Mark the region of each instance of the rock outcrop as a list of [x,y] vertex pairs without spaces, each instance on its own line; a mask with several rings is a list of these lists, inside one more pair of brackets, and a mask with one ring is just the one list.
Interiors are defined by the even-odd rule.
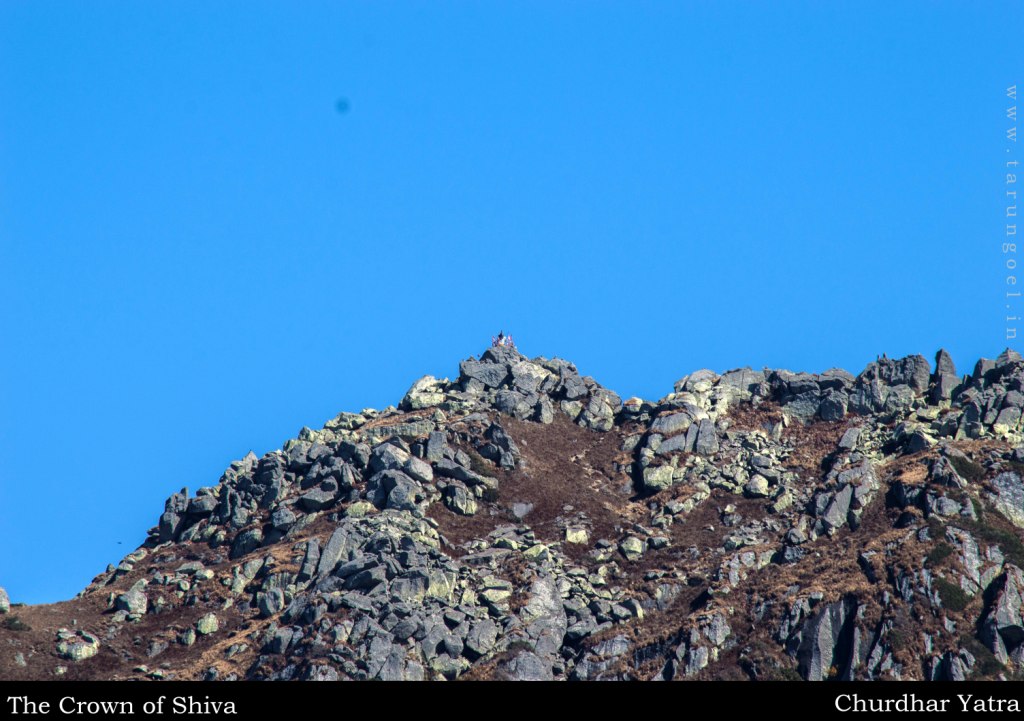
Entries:
[[234,461],[214,485],[171,493],[144,544],[110,567],[66,607],[68,616],[55,638],[41,622],[43,608],[13,606],[0,588],[4,677],[267,679],[699,679],[722,678],[836,680],[1010,678],[1024,665],[1023,571],[1024,361],[1012,351],[978,363],[971,375],[958,377],[949,354],[876,360],[857,376],[835,368],[818,374],[773,370],[695,371],[658,401],[620,397],[561,359],[530,358],[501,346],[462,362],[455,380],[423,376],[393,408],[340,414],[318,429],[305,428],[279,450]]

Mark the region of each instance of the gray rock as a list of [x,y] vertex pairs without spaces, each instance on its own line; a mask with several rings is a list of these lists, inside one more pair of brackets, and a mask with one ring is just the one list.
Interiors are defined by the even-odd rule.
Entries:
[[520,611],[520,618],[526,626],[526,633],[533,643],[535,654],[555,658],[560,652],[568,624],[560,593],[554,579],[550,576],[544,575],[535,579],[531,585],[529,601]]
[[462,483],[454,481],[449,484],[444,493],[444,501],[446,506],[453,511],[461,515],[470,516],[474,515],[477,511],[478,505],[475,498]]
[[657,492],[662,490],[671,486],[673,482],[673,467],[669,465],[664,465],[660,466],[649,466],[643,470],[643,482],[644,486],[648,491]]
[[1004,426],[1010,430],[1014,430],[1018,425],[1022,415],[1021,408],[1011,406],[1001,410],[994,424]]
[[846,524],[851,502],[853,498],[853,486],[846,485],[836,493],[831,502],[828,506],[823,517],[823,521],[832,528],[838,528]]
[[131,590],[126,593],[120,595],[116,598],[115,605],[116,609],[125,611],[130,614],[136,616],[141,616],[146,613],[148,605],[148,600],[146,594],[139,590]]
[[190,500],[188,504],[187,515],[191,516],[206,517],[213,513],[219,503],[219,497],[212,495],[203,495]]
[[940,349],[936,354],[935,361],[935,374],[940,376],[943,375],[949,375],[956,376],[956,369],[951,355],[944,349]]
[[817,390],[801,393],[793,398],[785,404],[785,408],[793,415],[806,419],[812,418],[819,414],[821,402],[820,396]]
[[614,424],[614,417],[622,408],[621,398],[613,392],[602,388],[597,388],[592,393],[578,419],[580,425],[604,432],[610,430]]
[[528,651],[521,651],[500,666],[504,675],[508,680],[519,681],[549,681],[554,679],[551,663],[541,658],[536,654]]
[[[656,454],[660,456],[668,455],[672,453],[686,450],[687,446],[687,440],[688,434],[682,433],[664,440],[657,446]],[[652,439],[658,437],[652,435]],[[694,425],[689,428],[695,428]],[[690,448],[692,451],[692,443]]]
[[[856,632],[855,618],[857,605],[853,599],[845,599],[825,606],[802,627],[797,654],[799,670],[804,678],[811,681],[821,681],[832,677],[834,671],[839,678],[851,678],[859,657],[854,639]],[[848,655],[843,657],[838,654],[845,649]]]
[[435,464],[434,469],[437,475],[448,478],[452,478],[470,485],[496,486],[496,481],[478,474],[449,459],[442,459]]
[[934,483],[951,487],[960,488],[964,488],[966,483],[946,456],[941,456],[933,462],[930,471],[931,479]]
[[486,349],[481,356],[481,361],[505,365],[510,367],[520,362],[529,360],[516,349],[510,346],[491,346]]
[[714,426],[714,422],[709,419],[704,419],[700,423],[694,447],[696,452],[703,455],[710,455],[718,452],[720,446],[716,431]]
[[999,473],[990,483],[996,489],[996,493],[990,496],[998,510],[1018,528],[1024,528],[1024,483],[1016,473],[1010,472]]
[[291,527],[297,520],[297,516],[291,508],[287,506],[282,506],[274,510],[270,517],[271,525],[274,529],[285,531]]
[[665,436],[671,436],[687,430],[694,421],[689,414],[685,412],[680,412],[669,415],[662,415],[655,419],[651,426],[651,432],[661,434]]
[[342,558],[347,558],[348,554],[356,545],[347,528],[339,526],[332,534],[328,542],[319,555],[316,577],[323,578],[332,573]]
[[1023,360],[1021,354],[1016,351],[1009,348],[1006,348],[997,358],[995,362],[995,367],[1000,368]]
[[217,632],[219,628],[219,623],[216,614],[212,613],[208,613],[199,618],[199,619],[196,623],[196,630],[199,635],[210,635]]
[[534,407],[536,400],[536,396],[528,396],[522,393],[511,390],[499,390],[495,396],[494,407],[498,411],[522,420],[528,418],[534,411]]
[[728,371],[721,376],[718,384],[734,387],[739,389],[747,394],[752,394],[756,388],[765,382],[765,376],[763,372],[753,370],[749,368],[744,368],[740,369]]
[[756,474],[751,477],[749,482],[744,487],[744,492],[748,497],[755,498],[767,497],[770,492],[769,481],[762,475]]
[[528,395],[540,392],[546,380],[551,376],[550,372],[538,365],[525,360],[514,363],[510,369],[511,383],[514,388]]
[[158,528],[160,542],[164,542],[174,540],[182,527],[183,519],[182,515],[173,511],[165,511],[161,516],[159,521]]
[[399,405],[400,409],[408,411],[424,409],[439,405],[445,401],[444,384],[432,376],[426,375],[416,381],[403,398]]
[[846,416],[849,399],[848,395],[844,392],[831,390],[822,398],[819,408],[819,414],[822,419],[828,421],[835,421],[840,420]]
[[10,610],[10,602],[9,597],[7,593],[4,588],[0,587],[0,614],[7,614]]
[[1024,407],[1024,394],[1017,390],[1009,390],[1003,398],[1002,407],[1005,408],[1013,407],[1020,408]]
[[469,379],[478,380],[484,387],[498,389],[507,382],[510,374],[508,366],[495,363],[490,363],[468,360],[460,363],[460,381],[464,386]]
[[515,502],[512,506],[513,515],[518,519],[522,519],[533,510],[533,504],[524,502]]
[[263,534],[261,528],[255,527],[241,532],[237,535],[232,545],[230,556],[233,558],[238,558],[252,552],[262,544],[263,540]]
[[929,400],[934,403],[951,400],[954,390],[960,385],[960,380],[956,373],[955,367],[952,358],[946,350],[940,349],[936,355],[936,368],[931,377],[932,386]]
[[405,473],[416,481],[422,483],[430,483],[433,479],[433,472],[430,464],[423,460],[411,455],[407,462],[404,464],[402,469]]
[[381,471],[388,470],[401,470],[410,458],[410,454],[405,450],[392,442],[385,442],[374,447],[371,452],[368,466],[370,471],[375,474]]
[[298,500],[298,505],[304,510],[308,512],[315,512],[330,507],[336,501],[336,494],[320,488],[316,488],[302,495]]
[[272,654],[284,654],[294,639],[296,630],[291,627],[287,626],[275,630],[270,638],[263,648],[264,652]]
[[544,424],[549,424],[553,422],[554,418],[554,407],[550,399],[546,396],[542,396],[538,401],[535,407],[533,419],[537,422]]
[[274,615],[280,612],[284,607],[285,600],[283,590],[276,588],[266,592],[259,592],[257,595],[257,604],[261,618],[266,618]]
[[445,433],[441,431],[434,431],[429,434],[425,453],[427,462],[435,462],[441,460],[444,456],[445,451],[448,447]]
[[367,498],[378,508],[393,508],[401,510],[413,510],[419,502],[423,500],[422,488],[413,480],[402,471],[386,470],[378,473],[371,477],[367,483]]
[[498,635],[498,628],[494,622],[489,619],[485,619],[472,625],[465,641],[465,651],[468,658],[475,660],[488,654],[496,646]]
[[994,581],[988,592],[992,594],[993,600],[980,625],[979,639],[989,648],[1000,662],[1004,664],[1008,663],[1013,652],[1024,643],[1024,617],[1022,617],[1024,578],[1021,569],[1012,564],[1006,564],[1004,573]]
[[302,564],[298,576],[297,580],[301,582],[309,579],[316,575],[317,569],[320,559],[320,544],[318,539],[314,537],[308,540]]
[[349,590],[370,590],[379,584],[384,583],[387,579],[387,571],[386,567],[382,565],[377,565],[359,572],[349,577],[345,582],[344,587]]
[[83,631],[73,631],[63,628],[58,630],[57,637],[58,641],[56,650],[60,656],[78,662],[85,660],[94,656],[98,653],[100,646],[99,640],[90,633]]
[[843,450],[855,450],[861,433],[861,428],[857,427],[853,427],[846,430],[839,442],[839,448]]

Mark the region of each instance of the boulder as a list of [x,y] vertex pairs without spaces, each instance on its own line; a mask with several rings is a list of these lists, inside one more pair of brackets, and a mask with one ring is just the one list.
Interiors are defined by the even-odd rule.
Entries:
[[510,659],[502,663],[499,667],[505,679],[513,681],[550,681],[554,679],[551,663],[541,658],[533,652],[522,650]]
[[284,607],[285,598],[284,593],[280,588],[275,588],[268,591],[257,593],[257,606],[261,617],[266,618],[274,615],[280,612]]
[[304,510],[308,512],[315,512],[330,507],[336,501],[336,492],[332,492],[321,488],[316,488],[302,495],[298,500],[298,505]]
[[434,376],[426,375],[416,381],[404,396],[399,405],[400,410],[410,411],[433,407],[441,404],[445,401],[444,382],[437,380]]
[[446,506],[451,510],[461,515],[468,516],[474,515],[477,511],[478,506],[475,498],[462,482],[452,481],[446,488],[444,494],[444,501]]
[[511,384],[513,388],[527,395],[543,392],[545,388],[549,389],[555,385],[555,379],[552,373],[543,367],[528,361],[523,360],[513,363],[510,368]]
[[115,601],[115,609],[124,611],[133,616],[141,616],[146,613],[148,605],[148,599],[145,593],[140,590],[131,590],[118,596]]
[[87,632],[81,630],[75,631],[65,628],[60,628],[57,633],[57,653],[64,658],[77,662],[83,661],[96,655],[100,647],[99,639]]
[[844,392],[840,391],[830,390],[825,394],[820,403],[818,410],[820,416],[823,420],[830,421],[835,421],[840,420],[846,416],[849,399],[848,395]]
[[[354,537],[346,526],[342,526],[335,529],[323,550],[319,551],[317,558],[317,565],[316,576],[321,579],[332,573],[340,560],[347,558],[349,553],[358,545],[358,539]],[[307,559],[310,552],[307,548]],[[306,566],[305,561],[303,565],[304,571]]]
[[422,488],[406,474],[400,471],[386,470],[373,475],[368,481],[366,487],[367,499],[379,509],[388,508],[403,510],[414,510],[423,499]]
[[664,436],[671,436],[687,430],[690,426],[693,420],[689,414],[685,412],[680,412],[671,414],[658,416],[651,425],[651,432],[660,434]]
[[694,450],[698,453],[704,455],[711,455],[718,452],[720,446],[716,431],[714,426],[714,422],[709,419],[705,419],[700,422],[694,446]]
[[1001,663],[1007,664],[1012,653],[1024,643],[1024,616],[1021,611],[1024,607],[1024,574],[1016,565],[1006,563],[1004,573],[995,580],[988,591],[993,599],[980,625],[979,638],[993,653]]
[[196,623],[196,630],[199,635],[210,635],[217,632],[219,628],[219,623],[216,614],[211,612],[200,617]]
[[649,466],[643,470],[643,482],[645,489],[651,492],[658,492],[672,485],[674,469],[671,465],[664,465],[660,466]]
[[755,473],[744,487],[744,492],[748,497],[755,498],[767,497],[770,493],[769,481],[763,476]]
[[844,599],[825,606],[805,623],[800,631],[797,655],[799,672],[808,681],[822,681],[830,678],[851,679],[859,658],[859,635],[855,624],[857,608],[856,600]]
[[960,379],[957,375],[954,363],[949,353],[945,349],[941,349],[936,353],[935,364],[935,371],[931,377],[930,402],[934,404],[951,400],[955,390],[960,384]]
[[467,360],[460,363],[460,382],[465,386],[469,380],[475,380],[482,384],[485,388],[496,389],[504,385],[509,378],[509,367],[502,364]]
[[996,492],[989,495],[996,508],[1000,512],[1018,528],[1024,528],[1024,483],[1019,475],[1013,472],[1003,472],[990,481]]

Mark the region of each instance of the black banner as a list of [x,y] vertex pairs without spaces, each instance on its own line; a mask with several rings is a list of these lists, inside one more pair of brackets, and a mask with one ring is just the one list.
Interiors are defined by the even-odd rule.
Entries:
[[357,683],[147,682],[0,682],[0,718],[118,718],[219,719],[250,718],[259,714],[317,713],[313,709],[358,710],[365,704],[387,714],[437,712],[457,709],[480,717],[531,714],[560,711],[604,717],[623,708],[654,713],[708,713],[717,709],[730,715],[744,712],[794,714],[814,718],[909,713],[913,714],[1020,713],[1024,705],[1024,683],[975,683],[946,684],[900,683],[848,684],[705,682],[659,683],[503,683],[499,682],[411,683],[361,682]]

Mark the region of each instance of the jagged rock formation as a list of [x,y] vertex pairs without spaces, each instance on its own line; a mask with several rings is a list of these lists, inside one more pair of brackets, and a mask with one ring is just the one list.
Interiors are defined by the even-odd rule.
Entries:
[[691,373],[659,402],[621,398],[563,360],[528,359],[511,348],[489,348],[480,358],[462,361],[456,381],[425,376],[414,383],[396,408],[340,414],[318,430],[305,428],[279,451],[234,461],[216,485],[172,494],[146,542],[98,577],[75,600],[47,607],[11,607],[0,588],[0,673],[5,678],[357,679],[948,679],[1013,677],[1024,663],[1024,434],[1024,360],[1011,350],[959,377],[948,354],[877,360],[856,376],[837,369],[816,375],[778,370]]

